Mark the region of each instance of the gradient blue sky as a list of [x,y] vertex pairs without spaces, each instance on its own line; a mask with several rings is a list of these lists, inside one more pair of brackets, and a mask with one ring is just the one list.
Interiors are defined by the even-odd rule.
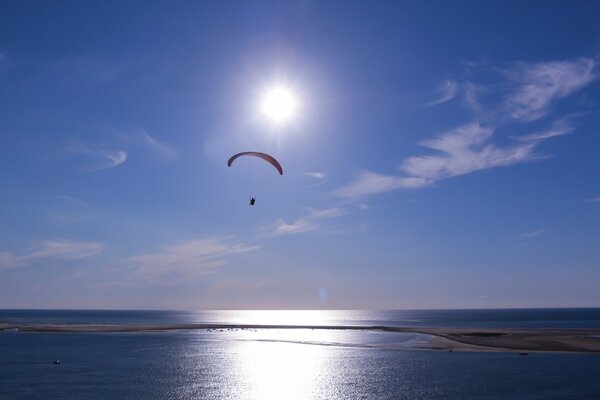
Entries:
[[[600,306],[600,124],[599,103],[600,3],[591,1],[379,2],[348,1],[86,2],[4,1],[0,15],[0,308],[354,308],[440,308]],[[297,93],[301,106],[295,121],[281,127],[269,123],[256,110],[264,90],[283,83]],[[279,158],[286,172],[282,177],[260,160],[240,159],[230,169],[225,165],[229,155],[246,150],[266,151]],[[254,208],[247,205],[250,194],[259,198]]]

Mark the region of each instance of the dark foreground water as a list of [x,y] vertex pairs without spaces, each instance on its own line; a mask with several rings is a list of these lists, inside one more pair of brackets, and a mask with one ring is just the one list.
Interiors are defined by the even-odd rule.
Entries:
[[[471,353],[418,350],[419,346],[430,339],[424,335],[347,331],[277,330],[219,330],[152,333],[98,334],[0,332],[0,399],[600,399],[600,355],[532,353],[525,357],[514,353]],[[192,322],[330,324],[453,326],[497,326],[599,327],[600,309],[544,310],[332,312],[198,312],[36,311],[0,311],[0,321],[43,323],[178,323]],[[59,366],[51,362],[60,358]]]

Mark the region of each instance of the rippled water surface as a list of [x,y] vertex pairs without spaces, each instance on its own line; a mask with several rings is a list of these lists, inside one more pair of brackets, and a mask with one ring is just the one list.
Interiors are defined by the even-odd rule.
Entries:
[[[595,399],[600,398],[600,355],[531,353],[526,357],[513,353],[466,353],[417,350],[429,338],[424,335],[347,331],[298,329],[294,330],[231,330],[93,334],[0,332],[0,398],[5,399]],[[598,310],[588,311],[529,311],[529,320],[522,311],[454,312],[209,312],[198,313],[166,312],[0,311],[0,321],[71,323],[176,323],[189,322],[270,323],[319,323],[399,325],[420,323],[427,326],[597,326]],[[60,365],[52,364],[54,359],[60,359]]]

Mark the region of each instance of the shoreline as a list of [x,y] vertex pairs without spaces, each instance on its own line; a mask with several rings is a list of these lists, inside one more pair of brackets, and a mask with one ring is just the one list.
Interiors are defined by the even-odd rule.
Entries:
[[270,330],[279,329],[344,330],[425,334],[433,337],[431,350],[460,351],[495,351],[600,353],[600,329],[540,328],[536,329],[524,328],[456,328],[365,326],[349,325],[345,326],[327,325],[271,325],[249,324],[178,324],[110,325],[88,324],[44,324],[0,323],[0,332],[75,333],[115,333],[138,332],[164,332],[182,330],[242,330],[251,329]]

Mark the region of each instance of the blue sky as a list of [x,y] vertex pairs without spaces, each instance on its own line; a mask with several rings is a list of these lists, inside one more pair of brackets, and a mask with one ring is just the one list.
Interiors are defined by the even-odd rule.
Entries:
[[[600,4],[593,2],[316,2],[70,2],[52,3],[20,1],[2,5],[0,24],[0,307],[233,309],[254,308],[440,308],[600,306],[600,150],[599,118]],[[296,118],[277,126],[258,111],[261,95],[276,85],[285,85],[298,99]],[[259,159],[240,159],[229,169],[225,162],[234,153],[252,150],[270,153],[283,164],[284,176]],[[248,207],[249,196],[257,196],[256,207]]]

